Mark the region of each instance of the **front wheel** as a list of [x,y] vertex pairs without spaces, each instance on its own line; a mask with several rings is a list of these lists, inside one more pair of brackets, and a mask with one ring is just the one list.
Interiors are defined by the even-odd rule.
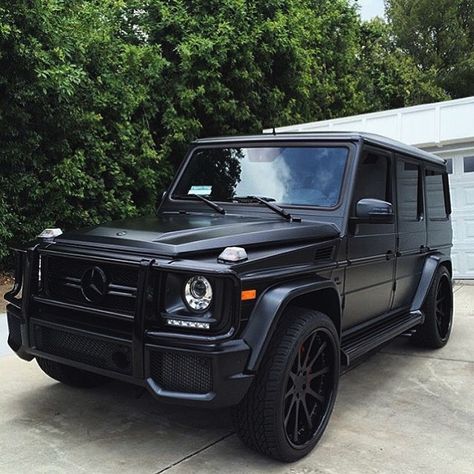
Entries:
[[237,432],[244,443],[262,453],[281,461],[293,462],[307,455],[319,441],[328,423],[335,402],[339,378],[340,366],[339,339],[336,329],[329,317],[319,312],[294,307],[286,311],[281,324],[272,340],[255,380],[246,396],[234,412],[234,420]]

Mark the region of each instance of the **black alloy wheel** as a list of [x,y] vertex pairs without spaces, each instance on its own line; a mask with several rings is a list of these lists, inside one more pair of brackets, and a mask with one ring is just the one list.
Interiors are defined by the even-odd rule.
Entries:
[[298,350],[287,379],[284,410],[284,422],[286,435],[289,443],[296,447],[305,446],[316,434],[323,418],[327,413],[332,393],[332,383],[331,378],[334,371],[333,349],[330,339],[325,331],[317,329],[307,337]]
[[438,283],[435,306],[435,312],[437,328],[439,337],[444,340],[450,332],[452,320],[452,295],[451,284],[449,280],[446,276],[443,276]]
[[290,307],[285,311],[257,372],[255,379],[247,394],[234,412],[234,422],[238,435],[246,445],[264,454],[280,461],[293,462],[307,455],[316,445],[325,431],[335,403],[340,373],[340,352],[338,332],[330,318],[323,313],[298,307]]
[[422,347],[434,349],[443,347],[448,341],[452,330],[453,314],[453,298],[451,274],[445,266],[440,266],[436,274],[433,279],[431,287],[423,306],[423,312],[425,316],[424,323],[416,328],[416,331],[411,338],[412,342],[417,345]]

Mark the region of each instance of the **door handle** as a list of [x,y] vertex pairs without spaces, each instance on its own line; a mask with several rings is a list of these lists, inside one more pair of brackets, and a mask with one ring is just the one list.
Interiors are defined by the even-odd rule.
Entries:
[[388,250],[385,255],[386,259],[386,260],[390,260],[395,258],[396,256],[395,252],[392,250]]

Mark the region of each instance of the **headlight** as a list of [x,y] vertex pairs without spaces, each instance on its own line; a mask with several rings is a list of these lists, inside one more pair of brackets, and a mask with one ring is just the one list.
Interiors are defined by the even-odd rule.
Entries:
[[212,287],[208,279],[203,276],[193,276],[186,281],[184,291],[185,300],[187,304],[193,311],[202,312],[207,310],[210,306],[212,301],[213,295]]

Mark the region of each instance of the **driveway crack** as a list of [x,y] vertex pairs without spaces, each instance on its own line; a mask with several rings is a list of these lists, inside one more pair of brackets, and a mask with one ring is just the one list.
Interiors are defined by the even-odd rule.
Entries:
[[230,437],[236,433],[234,432],[230,432],[214,441],[193,452],[179,460],[173,463],[158,471],[156,474],[160,474],[189,459],[203,452],[217,444],[222,441]]

